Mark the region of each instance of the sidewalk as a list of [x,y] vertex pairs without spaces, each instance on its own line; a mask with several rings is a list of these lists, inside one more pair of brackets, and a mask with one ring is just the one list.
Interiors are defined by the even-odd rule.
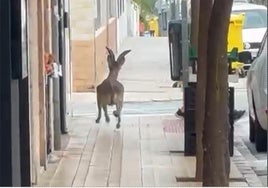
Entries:
[[[71,118],[68,123],[70,140],[65,149],[53,154],[58,156],[59,160],[54,163],[50,163],[48,169],[42,174],[39,186],[160,186],[200,186],[200,183],[195,182],[191,182],[195,175],[195,157],[185,157],[183,152],[184,150],[184,127],[183,122],[176,118],[170,113],[175,113],[178,107],[182,105],[182,93],[180,88],[173,88],[171,87],[174,82],[170,80],[168,43],[167,38],[129,38],[122,44],[120,52],[126,49],[130,49],[133,51],[127,55],[126,61],[119,74],[119,79],[123,84],[125,88],[124,104],[122,118],[122,126],[120,130],[115,131],[115,118],[111,116],[111,120],[110,124],[105,123],[103,118],[101,124],[95,124],[96,104],[96,93],[76,93],[72,95],[72,103],[70,107]],[[244,168],[246,161],[235,147],[235,155],[232,159],[231,168],[231,181],[230,186],[257,186],[261,185],[252,172]],[[243,83],[239,83],[234,86],[241,89],[240,93],[244,92]],[[189,180],[186,182],[177,182],[178,179]],[[246,103],[241,100],[241,104]],[[111,115],[111,107],[109,111]]]
[[[195,157],[185,157],[183,153],[184,148],[184,126],[182,121],[172,116],[158,116],[152,115],[150,116],[124,116],[122,122],[122,126],[120,130],[115,131],[115,120],[113,117],[110,124],[106,124],[103,119],[101,124],[96,125],[94,122],[94,117],[75,117],[70,120],[70,139],[68,145],[63,151],[55,152],[61,159],[55,163],[48,164],[48,170],[42,174],[40,182],[38,186],[133,186],[200,186],[200,184],[193,182],[177,182],[175,178],[193,178],[195,174]],[[231,164],[231,173],[230,177],[234,180],[230,184],[230,186],[248,186],[245,179],[239,171],[233,161]]]

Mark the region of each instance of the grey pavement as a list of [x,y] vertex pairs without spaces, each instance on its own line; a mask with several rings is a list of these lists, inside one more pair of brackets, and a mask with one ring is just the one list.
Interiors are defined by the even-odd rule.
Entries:
[[[73,93],[70,113],[69,130],[70,140],[67,146],[63,151],[56,153],[61,159],[49,172],[44,174],[40,185],[61,186],[135,186],[201,186],[196,182],[176,182],[174,178],[184,173],[188,177],[192,177],[194,173],[194,158],[185,158],[182,153],[169,153],[172,149],[183,151],[184,139],[183,128],[174,127],[178,132],[168,133],[164,131],[164,122],[178,122],[174,115],[178,107],[182,105],[183,96],[181,88],[172,88],[173,81],[170,80],[168,49],[168,40],[164,38],[129,38],[123,43],[120,51],[131,48],[132,52],[127,57],[119,75],[119,80],[125,85],[125,101],[122,113],[123,117],[122,130],[114,132],[114,117],[110,124],[106,124],[103,119],[101,125],[95,125],[94,121],[96,114],[96,96],[95,92],[87,93]],[[235,123],[235,155],[232,159],[232,176],[237,176],[240,181],[231,183],[230,186],[257,186],[266,185],[267,171],[266,153],[256,153],[252,144],[248,142],[248,111],[242,118]],[[235,108],[247,110],[246,79],[240,79],[238,83],[232,83],[231,86],[235,87]],[[72,167],[71,172],[65,172]],[[109,108],[110,115],[113,108]],[[67,177],[68,181],[64,182]]]
[[[185,157],[182,151],[184,146],[183,120],[176,118],[172,115],[163,115],[159,116],[153,115],[139,116],[125,115],[122,120],[122,126],[120,130],[115,130],[115,118],[110,119],[113,120],[108,124],[102,121],[99,125],[94,123],[94,118],[85,116],[75,117],[71,118],[69,122],[70,128],[69,136],[70,140],[66,147],[61,151],[53,153],[60,159],[48,164],[48,170],[43,173],[37,186],[51,186],[55,187],[62,186],[71,186],[104,187],[108,186],[137,187],[143,186],[144,187],[160,186],[164,187],[195,186],[200,186],[200,183],[191,181],[195,175],[195,157]],[[247,182],[236,166],[232,158],[230,178],[232,179],[230,186],[248,186]],[[166,128],[174,126],[178,126],[178,132],[171,132]],[[179,152],[170,152],[172,148],[176,148]],[[177,178],[186,180],[185,181],[178,181]]]

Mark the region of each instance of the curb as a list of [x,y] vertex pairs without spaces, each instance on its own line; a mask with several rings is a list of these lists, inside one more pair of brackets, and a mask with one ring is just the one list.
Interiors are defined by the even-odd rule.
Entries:
[[[244,151],[250,155],[252,155],[247,147],[241,139],[237,139],[233,142],[235,143],[234,152],[233,162],[237,167],[240,172],[245,178],[249,186],[257,187],[261,187],[264,186],[261,181],[258,177],[254,170],[252,168],[249,163],[245,158],[240,152],[239,150],[243,149],[243,151]],[[255,156],[250,156],[253,157]]]

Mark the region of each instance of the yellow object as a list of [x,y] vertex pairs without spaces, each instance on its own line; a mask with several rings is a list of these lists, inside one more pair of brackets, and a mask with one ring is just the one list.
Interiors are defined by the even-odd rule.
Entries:
[[242,69],[244,65],[245,64],[237,61],[236,62],[232,62],[232,69],[236,70],[241,69]]
[[[236,15],[232,14],[230,20],[229,24],[228,39],[228,44],[227,48],[228,52],[231,52],[233,48],[238,48],[238,52],[244,51],[243,50],[244,48],[243,43],[242,32],[245,16],[245,14],[244,13]],[[237,61],[232,63],[232,69],[234,70],[238,70],[243,68],[243,63]]]
[[242,31],[245,17],[244,13],[236,15],[232,14],[231,16],[229,24],[228,39],[228,48],[227,46],[228,52],[231,52],[232,49],[236,47],[237,49],[238,47],[238,52],[244,51],[243,50],[243,44]]
[[154,33],[154,37],[158,37],[159,35],[159,31],[158,18],[156,17],[152,19],[149,21],[149,30],[151,30],[156,31]]

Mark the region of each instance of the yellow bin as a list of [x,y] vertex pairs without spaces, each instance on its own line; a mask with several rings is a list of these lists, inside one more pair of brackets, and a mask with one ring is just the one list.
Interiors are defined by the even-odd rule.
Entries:
[[[238,15],[232,14],[231,16],[229,24],[228,39],[228,44],[227,48],[228,52],[231,52],[233,48],[237,48],[239,53],[240,52],[243,51],[244,48],[243,43],[242,31],[244,23],[245,15],[244,13],[240,14],[236,14]],[[240,62],[237,61],[232,63],[232,69],[238,71],[242,69],[244,64]]]
[[228,39],[228,52],[231,52],[233,48],[238,48],[238,52],[244,51],[243,50],[243,43],[242,32],[245,16],[243,13],[241,14],[237,14],[239,15],[232,14],[230,20],[229,24]]

